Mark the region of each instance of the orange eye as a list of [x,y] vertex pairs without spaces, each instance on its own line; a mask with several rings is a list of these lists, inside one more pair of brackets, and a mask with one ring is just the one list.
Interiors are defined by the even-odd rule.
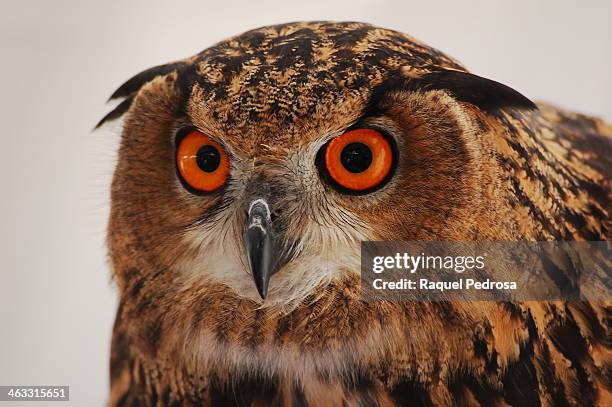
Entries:
[[216,190],[225,184],[229,175],[229,160],[227,154],[222,146],[207,136],[197,131],[192,131],[183,138],[180,142],[177,149],[176,158],[178,170],[184,182],[194,189],[201,192],[211,192]]
[[325,166],[331,178],[341,187],[354,191],[365,191],[374,188],[382,183],[389,176],[394,164],[394,155],[392,147],[388,139],[378,131],[371,129],[355,129],[335,138],[330,142],[325,151]]

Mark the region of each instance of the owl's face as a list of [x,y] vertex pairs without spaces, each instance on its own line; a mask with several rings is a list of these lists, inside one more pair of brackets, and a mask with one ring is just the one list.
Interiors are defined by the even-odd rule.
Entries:
[[204,281],[219,289],[230,288],[237,296],[259,301],[265,306],[289,304],[312,294],[323,283],[359,273],[360,240],[452,240],[482,237],[502,238],[494,219],[484,224],[472,221],[484,210],[495,212],[482,198],[496,187],[481,155],[494,143],[489,113],[506,106],[532,108],[531,102],[505,86],[467,73],[451,59],[401,34],[361,24],[301,23],[256,30],[220,43],[187,60],[146,71],[129,80],[115,95],[128,98],[108,118],[113,118],[130,108],[125,122],[117,169],[113,184],[110,244],[115,266],[128,264],[151,273],[164,273],[174,290]]

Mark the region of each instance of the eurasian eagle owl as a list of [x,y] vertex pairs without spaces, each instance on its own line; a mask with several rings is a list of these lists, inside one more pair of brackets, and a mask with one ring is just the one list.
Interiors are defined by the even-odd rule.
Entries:
[[366,240],[425,241],[607,240],[610,223],[610,171],[612,126],[600,120],[535,103],[503,84],[471,74],[458,61],[404,34],[360,23],[311,22],[264,27],[225,40],[189,58],[149,69],[128,80],[111,97],[124,99],[101,123],[125,115],[118,161],[112,185],[112,205],[108,235],[114,277],[121,296],[113,335],[111,367],[111,405],[291,405],[295,406],[498,405],[611,405],[610,303],[568,302],[364,302],[359,295],[359,242]]

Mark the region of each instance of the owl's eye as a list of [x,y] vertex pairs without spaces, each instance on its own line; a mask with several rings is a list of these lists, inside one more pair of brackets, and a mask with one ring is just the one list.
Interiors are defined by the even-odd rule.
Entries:
[[179,142],[176,155],[176,159],[178,171],[184,182],[190,187],[199,192],[211,192],[217,190],[225,184],[229,175],[229,160],[227,154],[221,145],[207,136],[197,131],[191,131]]
[[325,169],[331,179],[341,187],[349,191],[363,192],[371,190],[382,184],[390,175],[394,165],[394,154],[392,146],[388,138],[378,131],[366,128],[349,131],[333,139],[326,147],[324,153],[324,161]]

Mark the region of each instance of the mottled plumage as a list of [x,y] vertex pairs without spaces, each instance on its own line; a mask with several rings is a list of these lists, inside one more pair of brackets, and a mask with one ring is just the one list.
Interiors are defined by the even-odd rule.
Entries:
[[[108,242],[120,300],[112,341],[110,405],[117,406],[155,405],[342,406],[455,405],[514,406],[612,405],[610,303],[564,302],[497,303],[493,302],[362,302],[359,293],[359,240],[607,240],[610,232],[611,125],[597,119],[530,102],[521,94],[501,84],[468,73],[458,62],[404,34],[359,23],[315,22],[263,27],[221,42],[188,59],[149,69],[126,82],[112,97],[125,99],[102,122],[126,114],[114,182]],[[380,190],[364,195],[345,195],[329,187],[316,169],[317,151],[334,136],[359,125],[386,129],[396,140],[400,156],[395,175]],[[202,196],[190,194],[177,179],[174,140],[177,129],[192,126],[222,142],[232,156],[231,180],[221,191]],[[249,199],[264,192],[270,198],[274,221],[284,235],[282,253],[290,260],[271,280],[267,299],[261,301],[245,268],[242,228]]]

